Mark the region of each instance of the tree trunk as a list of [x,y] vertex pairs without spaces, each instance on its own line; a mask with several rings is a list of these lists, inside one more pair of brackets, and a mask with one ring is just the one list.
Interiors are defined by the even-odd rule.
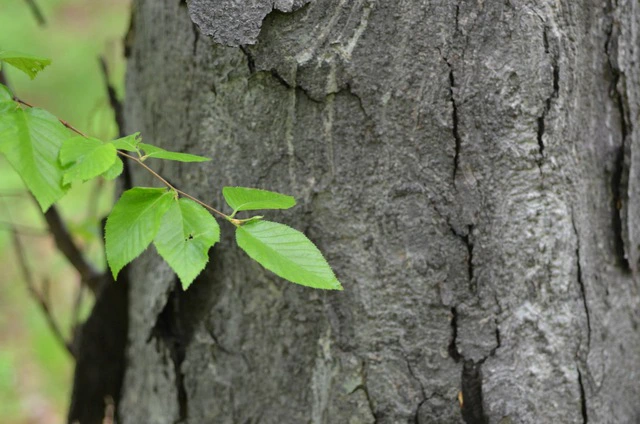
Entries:
[[[466,0],[399,1],[395,0],[190,0],[137,0],[132,26],[127,89],[128,131],[140,131],[152,143],[213,158],[207,165],[154,164],[173,184],[207,202],[222,207],[221,187],[231,185],[260,187],[294,195],[300,203],[292,212],[267,214],[305,232],[325,253],[345,288],[343,292],[317,291],[285,282],[254,263],[234,243],[232,227],[222,223],[222,240],[213,250],[209,267],[186,293],[179,289],[174,275],[151,248],[131,266],[128,366],[118,410],[123,424],[206,423],[640,423],[640,298],[638,276],[640,246],[640,138],[637,131],[640,100],[640,3],[634,0]],[[133,176],[136,185],[153,185],[149,176],[140,171]]]

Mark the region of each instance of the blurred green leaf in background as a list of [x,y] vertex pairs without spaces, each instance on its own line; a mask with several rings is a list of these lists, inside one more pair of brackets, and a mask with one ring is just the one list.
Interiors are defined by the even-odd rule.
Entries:
[[[10,228],[15,223],[25,230],[21,236],[36,282],[49,281],[52,312],[66,331],[70,327],[79,286],[78,277],[55,248],[51,238],[34,234],[46,228],[35,203],[26,192],[21,180],[4,160],[0,158],[0,312],[0,413],[3,424],[64,423],[72,377],[72,360],[50,331],[40,310],[29,294],[20,272],[12,246]],[[111,81],[122,99],[125,67],[122,40],[129,23],[129,0],[35,0],[47,23],[40,26],[26,0],[0,0],[0,50],[28,52],[36,56],[51,58],[53,63],[33,81],[7,65],[3,70],[14,92],[24,100],[46,109],[93,136],[108,140],[117,136],[117,129],[107,96],[104,79],[98,59],[102,55],[107,62]],[[58,206],[69,223],[74,236],[98,266],[105,267],[98,220],[112,205],[113,183],[74,183],[74,187]],[[90,306],[84,302],[81,309],[85,314]]]

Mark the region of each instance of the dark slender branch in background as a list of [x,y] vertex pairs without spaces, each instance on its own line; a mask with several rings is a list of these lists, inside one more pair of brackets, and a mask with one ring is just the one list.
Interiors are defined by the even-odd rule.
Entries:
[[[118,99],[116,91],[114,87],[110,82],[108,67],[104,57],[100,57],[99,60],[110,105],[114,113],[114,117],[118,130],[118,137],[126,137],[123,107],[122,102]],[[129,189],[133,187],[130,164],[126,161],[124,161],[123,179],[124,189]]]
[[103,191],[104,185],[104,179],[97,179],[95,182],[95,187],[91,191],[89,195],[89,201],[87,206],[87,210],[86,219],[92,221],[99,221],[98,212],[98,206],[100,197]]
[[53,205],[48,211],[44,213],[44,216],[57,247],[78,272],[83,282],[93,293],[97,293],[100,288],[99,284],[101,273],[96,270],[84,257],[74,242],[56,208]]
[[110,105],[113,110],[116,123],[118,127],[119,137],[124,137],[124,124],[123,107],[121,102],[117,97],[116,90],[110,82],[109,73],[106,61],[104,57],[100,57],[99,60],[100,65],[104,79]]
[[32,13],[38,24],[38,25],[42,26],[46,26],[46,21],[44,15],[35,0],[25,0]]
[[[19,265],[22,271],[27,288],[40,307],[52,332],[61,345],[73,356],[74,356],[71,346],[66,340],[61,331],[49,307],[47,296],[44,295],[38,292],[35,286],[32,274],[27,263],[25,253],[17,231],[12,231],[13,242]],[[45,289],[43,293],[48,293],[48,281],[45,280]]]
[[[85,286],[82,284],[80,284],[77,291],[75,299],[74,304],[72,315],[72,331],[75,333],[78,328],[80,321],[80,311],[82,303],[84,292]],[[72,339],[76,340],[75,339],[75,334],[73,334]]]
[[0,230],[15,231],[22,235],[40,237],[47,237],[51,234],[48,231],[36,228],[10,223],[12,222],[0,221]]
[[0,84],[2,84],[6,86],[8,86],[8,83],[3,69],[0,69]]
[[29,197],[29,193],[25,191],[16,190],[14,191],[0,191],[0,198],[27,198]]

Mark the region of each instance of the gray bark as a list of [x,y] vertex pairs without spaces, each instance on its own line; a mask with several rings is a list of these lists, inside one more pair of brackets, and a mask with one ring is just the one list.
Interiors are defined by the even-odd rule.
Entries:
[[[128,365],[119,409],[123,423],[625,423],[640,422],[640,296],[637,276],[640,254],[640,137],[636,129],[640,110],[640,4],[634,0],[544,0],[468,1],[314,0],[296,10],[272,0],[245,2],[193,0],[188,6],[175,0],[137,0],[127,83],[127,125],[154,144],[214,158],[206,165],[156,164],[172,183],[211,204],[222,206],[221,188],[226,185],[254,186],[296,195],[300,205],[291,212],[268,214],[303,231],[321,247],[345,288],[344,292],[321,292],[286,283],[255,264],[234,245],[232,228],[223,226],[223,239],[212,251],[210,267],[185,294],[178,288],[173,274],[153,250],[144,254],[131,268]],[[152,185],[150,176],[140,173],[133,176],[137,185]]]

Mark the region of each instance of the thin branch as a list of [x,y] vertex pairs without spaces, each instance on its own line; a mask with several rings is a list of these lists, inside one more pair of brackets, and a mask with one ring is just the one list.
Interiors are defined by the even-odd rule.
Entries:
[[35,1],[36,0],[25,0],[33,15],[36,20],[40,26],[44,26],[46,25],[46,21],[44,15],[41,10],[40,8]]
[[84,257],[80,250],[76,245],[64,222],[55,207],[51,206],[44,214],[44,216],[57,247],[78,272],[80,274],[82,282],[86,284],[93,293],[97,293],[100,288],[98,283],[100,274]]
[[[58,121],[64,126],[70,130],[86,138],[90,138],[85,134],[81,132],[81,131],[74,127],[66,121],[62,120],[63,119],[58,118]],[[36,107],[14,96],[13,100],[21,104],[30,108]]]
[[[157,179],[170,189],[198,203],[212,212],[228,220],[230,217],[192,196],[182,191],[177,189],[152,169],[149,167],[141,160],[122,151],[118,150],[117,153],[122,156],[134,161],[139,165],[146,169],[149,172]],[[77,134],[89,139],[88,136],[65,121],[59,118],[57,119],[66,127]],[[34,106],[14,96],[13,99],[17,102],[31,108]]]
[[[72,348],[63,335],[58,324],[53,316],[49,306],[47,298],[38,292],[35,286],[32,273],[27,263],[25,253],[17,231],[12,231],[14,248],[18,258],[18,262],[23,274],[24,279],[28,289],[33,298],[35,299],[43,313],[48,324],[54,336],[63,347],[68,351],[71,356],[74,356]],[[48,285],[48,281],[45,279],[45,289]]]
[[8,86],[8,82],[4,73],[4,69],[0,69],[0,84],[2,84],[6,86]]

